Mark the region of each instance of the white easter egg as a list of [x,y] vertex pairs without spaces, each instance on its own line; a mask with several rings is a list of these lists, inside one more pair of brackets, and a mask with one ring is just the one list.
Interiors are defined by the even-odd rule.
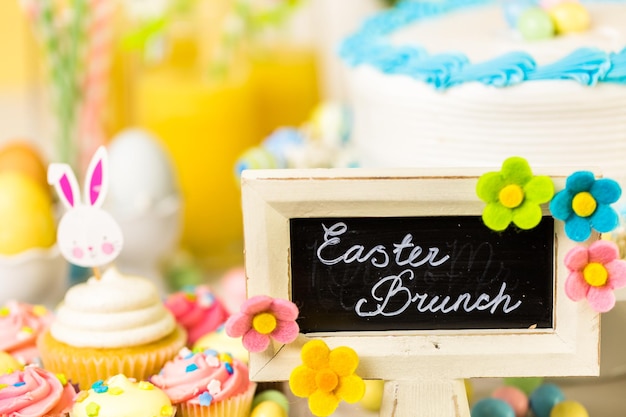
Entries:
[[178,195],[179,191],[175,170],[171,159],[166,150],[156,138],[145,131],[138,129],[130,129],[122,132],[113,138],[108,148],[109,152],[110,179],[108,195],[104,206],[116,215],[137,216],[148,211],[165,198]]

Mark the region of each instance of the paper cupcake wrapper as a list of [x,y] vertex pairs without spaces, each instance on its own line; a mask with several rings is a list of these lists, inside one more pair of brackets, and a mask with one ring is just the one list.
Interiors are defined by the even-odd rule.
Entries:
[[153,375],[157,374],[164,364],[171,359],[185,346],[186,334],[182,328],[178,327],[176,331],[162,340],[147,345],[128,348],[108,349],[80,348],[70,346],[57,341],[47,332],[40,336],[38,344],[43,365],[47,369],[55,373],[63,373],[71,382],[79,385],[80,389],[87,389],[95,382],[120,374],[139,380],[146,380]]
[[197,404],[184,403],[178,404],[178,409],[175,417],[249,417],[251,405],[256,391],[256,383],[251,382],[247,391],[243,393],[225,400],[214,403],[208,406],[204,406]]

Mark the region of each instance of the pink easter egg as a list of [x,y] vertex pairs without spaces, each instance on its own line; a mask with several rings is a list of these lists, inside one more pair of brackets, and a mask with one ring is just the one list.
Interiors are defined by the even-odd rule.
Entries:
[[504,386],[497,389],[492,393],[491,397],[499,399],[504,401],[509,404],[514,411],[516,417],[524,417],[528,414],[529,404],[528,398],[524,392],[517,388],[513,386]]

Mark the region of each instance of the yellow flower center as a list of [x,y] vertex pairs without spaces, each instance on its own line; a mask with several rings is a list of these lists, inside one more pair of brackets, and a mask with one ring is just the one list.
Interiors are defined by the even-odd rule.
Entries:
[[524,198],[524,193],[522,189],[519,185],[515,184],[511,184],[502,188],[499,193],[499,198],[500,202],[503,206],[511,209],[519,206],[522,202]]
[[596,287],[600,287],[606,284],[608,277],[608,273],[606,269],[603,264],[599,263],[595,263],[591,262],[585,267],[583,271],[583,275],[586,282],[590,285]]
[[591,215],[596,211],[597,203],[593,196],[588,192],[579,192],[574,198],[572,202],[572,208],[577,215],[581,217],[587,217]]
[[258,333],[266,335],[271,333],[275,329],[277,324],[276,319],[272,314],[266,312],[262,313],[256,315],[253,319],[252,323],[253,327]]
[[337,386],[339,381],[337,375],[331,370],[329,368],[318,371],[315,378],[316,384],[319,389],[324,392],[330,392],[334,390]]

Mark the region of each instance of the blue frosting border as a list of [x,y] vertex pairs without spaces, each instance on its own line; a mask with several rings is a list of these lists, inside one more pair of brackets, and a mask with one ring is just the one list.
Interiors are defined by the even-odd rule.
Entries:
[[[349,66],[370,65],[386,74],[405,75],[432,85],[435,89],[442,90],[468,82],[476,82],[495,87],[505,87],[536,80],[573,80],[590,87],[598,83],[614,83],[626,85],[626,47],[617,53],[608,53],[596,48],[581,48],[551,64],[539,66],[530,54],[523,52],[511,52],[483,62],[473,63],[462,53],[430,54],[421,47],[392,45],[387,38],[393,32],[407,25],[423,20],[443,15],[458,10],[495,4],[498,0],[446,0],[429,2],[403,1],[394,8],[376,15],[365,21],[357,32],[344,40],[339,51],[340,56]],[[602,2],[626,3],[625,0],[592,0],[585,3]]]

